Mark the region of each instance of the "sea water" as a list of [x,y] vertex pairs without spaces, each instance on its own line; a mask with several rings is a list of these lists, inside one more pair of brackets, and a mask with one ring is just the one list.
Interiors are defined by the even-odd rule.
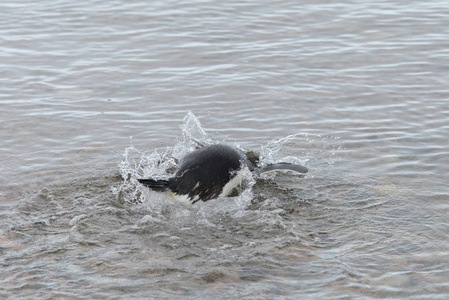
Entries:
[[[101,1],[79,2],[65,1],[3,1],[0,5],[0,164],[0,298],[20,299],[221,298],[271,299],[366,298],[447,299],[449,292],[449,221],[449,156],[448,23],[449,9],[444,1],[345,1],[335,2],[277,1],[253,2],[229,1]],[[166,179],[182,157],[202,144],[226,143],[261,154],[262,163],[285,161],[304,164],[310,171],[304,176],[280,173],[260,178],[248,174],[240,195],[186,206],[138,185],[135,178],[155,176]]]

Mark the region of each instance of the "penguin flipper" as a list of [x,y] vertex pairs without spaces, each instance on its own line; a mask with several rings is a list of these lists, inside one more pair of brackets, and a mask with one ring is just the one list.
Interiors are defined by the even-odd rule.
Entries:
[[165,180],[145,179],[137,179],[140,183],[155,191],[162,192],[169,190],[169,185],[170,181],[169,180]]
[[278,163],[274,164],[271,164],[263,167],[259,169],[259,173],[273,172],[276,171],[291,171],[304,174],[308,172],[308,168],[304,166],[298,164],[286,163]]

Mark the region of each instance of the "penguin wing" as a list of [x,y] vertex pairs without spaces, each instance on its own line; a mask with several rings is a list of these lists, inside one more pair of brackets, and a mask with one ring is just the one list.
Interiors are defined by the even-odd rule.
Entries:
[[308,172],[308,168],[304,166],[296,164],[286,163],[277,163],[275,164],[271,164],[263,167],[258,170],[260,174],[261,173],[271,172],[280,171],[291,171],[304,174]]
[[169,190],[169,185],[170,181],[168,180],[164,180],[146,179],[138,179],[138,181],[142,184],[155,191],[161,192]]

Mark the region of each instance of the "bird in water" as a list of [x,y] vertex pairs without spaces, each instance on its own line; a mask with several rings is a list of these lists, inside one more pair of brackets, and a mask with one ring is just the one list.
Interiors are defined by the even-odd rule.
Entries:
[[245,153],[231,145],[217,144],[202,147],[185,156],[181,161],[173,176],[167,179],[138,179],[139,182],[152,190],[160,192],[169,192],[179,200],[183,202],[195,203],[199,201],[206,201],[220,197],[225,197],[231,195],[234,189],[241,185],[244,170],[249,170],[253,172],[262,173],[273,171],[284,171],[288,170],[300,173],[307,173],[308,169],[302,165],[287,163],[280,163],[259,167],[258,162],[258,156],[252,152]]

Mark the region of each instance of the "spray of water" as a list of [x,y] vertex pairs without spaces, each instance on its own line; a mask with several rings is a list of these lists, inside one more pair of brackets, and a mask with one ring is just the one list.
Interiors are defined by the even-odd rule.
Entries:
[[[119,165],[122,181],[120,185],[113,188],[113,193],[123,202],[143,204],[153,211],[161,212],[166,205],[177,205],[178,213],[190,213],[179,208],[180,204],[172,201],[164,194],[154,192],[138,183],[137,178],[146,178],[167,179],[172,175],[179,161],[187,154],[200,147],[221,142],[209,138],[197,117],[190,111],[184,118],[181,127],[181,135],[174,146],[148,151],[141,151],[131,144],[124,152],[123,159]],[[260,148],[260,162],[262,166],[273,163],[281,162],[287,162],[299,164],[306,164],[315,153],[311,152],[307,155],[310,143],[314,144],[324,140],[321,136],[307,133],[298,133],[272,141]],[[254,197],[252,188],[256,181],[249,170],[244,177],[244,185],[239,196],[217,201],[210,201],[196,206],[201,207],[196,213],[204,215],[218,211],[226,211],[230,209],[239,214],[250,204]]]
[[278,162],[281,157],[283,162],[287,162],[300,164],[304,164],[307,160],[302,160],[296,156],[292,156],[282,157],[282,151],[285,147],[284,146],[290,143],[296,146],[296,145],[301,144],[301,139],[307,138],[310,135],[306,133],[296,133],[298,134],[293,134],[283,138],[276,140],[270,142],[261,148],[260,159],[262,164],[264,165]]
[[[165,198],[165,201],[169,201],[166,196],[150,191],[145,187],[138,183],[137,178],[148,178],[165,179],[169,178],[176,168],[179,161],[186,155],[194,150],[203,146],[218,143],[208,137],[199,120],[191,111],[184,118],[181,127],[181,137],[173,147],[168,147],[164,149],[156,149],[151,152],[147,151],[141,151],[132,145],[125,149],[123,159],[119,165],[120,173],[123,180],[120,185],[112,189],[113,193],[118,196],[121,201],[136,203],[146,203],[156,209],[158,200]],[[248,174],[244,174],[245,182],[245,188],[238,197],[233,197],[234,207],[238,208],[242,208],[250,202],[252,197],[251,188],[255,182],[248,170]],[[213,207],[218,207],[216,203]]]

